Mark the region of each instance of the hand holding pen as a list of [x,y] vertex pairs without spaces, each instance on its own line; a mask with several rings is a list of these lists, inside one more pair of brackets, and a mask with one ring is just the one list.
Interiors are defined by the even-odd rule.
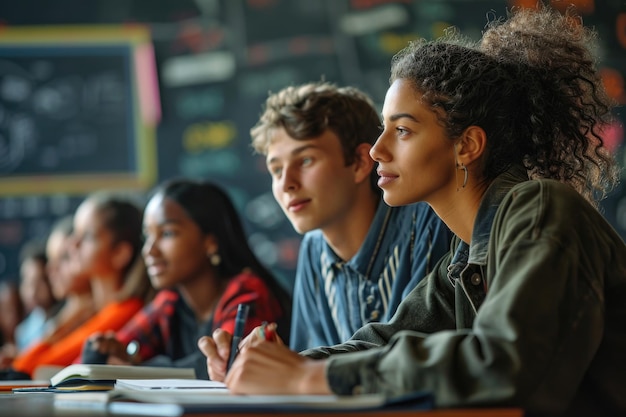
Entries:
[[214,331],[211,337],[207,336],[201,337],[198,341],[198,346],[200,350],[206,358],[208,374],[211,380],[223,382],[230,367],[238,352],[248,346],[267,341],[281,345],[285,345],[276,332],[277,324],[264,322],[259,326],[252,330],[248,336],[241,340],[245,330],[247,318],[247,308],[240,304],[235,320],[235,324],[234,335],[219,328]]

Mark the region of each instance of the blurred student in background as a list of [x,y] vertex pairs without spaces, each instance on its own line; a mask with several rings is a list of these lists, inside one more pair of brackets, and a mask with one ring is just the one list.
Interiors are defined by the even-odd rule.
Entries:
[[425,203],[393,208],[384,203],[376,183],[377,177],[369,152],[380,131],[380,118],[370,98],[354,87],[338,87],[328,82],[313,82],[285,88],[267,98],[264,112],[251,132],[253,148],[266,157],[267,168],[272,178],[272,193],[296,231],[304,235],[300,248],[295,279],[291,339],[291,348],[298,351],[317,346],[338,344],[348,339],[365,323],[389,321],[401,301],[432,268],[437,260],[448,250],[451,236],[446,226]]
[[[209,182],[178,179],[163,183],[155,192],[145,208],[143,228],[145,239],[143,254],[153,286],[159,291],[154,300],[117,333],[94,334],[90,339],[91,349],[108,357],[108,364],[141,364],[155,366],[194,367],[198,378],[208,378],[205,359],[197,346],[198,338],[221,328],[233,333],[237,308],[240,303],[249,304],[250,310],[245,330],[246,334],[264,321],[278,323],[278,333],[288,339],[291,304],[289,295],[274,277],[259,261],[249,246],[239,216],[228,195],[219,187]],[[90,354],[87,350],[82,359],[91,363]],[[134,348],[136,352],[128,351],[127,346]]]
[[17,326],[15,332],[15,339],[18,352],[22,351],[34,342],[41,338],[52,321],[62,304],[54,296],[47,271],[47,258],[44,243],[37,241],[30,241],[25,244],[20,253],[20,281],[19,290],[21,299],[27,315]]
[[4,368],[11,363],[17,352],[15,341],[15,330],[17,326],[24,318],[24,308],[19,293],[19,287],[14,281],[0,281],[0,368]]
[[72,256],[72,246],[73,214],[58,219],[53,225],[46,243],[46,252],[48,260],[47,269],[53,293],[57,299],[63,300],[63,306],[55,316],[44,337],[47,343],[52,344],[66,336],[94,315],[96,311],[91,292],[91,285],[88,274],[80,271],[76,256]]
[[90,319],[70,333],[53,344],[45,342],[38,343],[16,358],[13,364],[13,369],[32,375],[37,366],[46,365],[66,366],[79,360],[82,347],[88,336],[97,331],[118,330],[141,308],[149,297],[152,291],[141,255],[141,234],[142,216],[138,206],[122,197],[103,192],[91,195],[85,199],[78,208],[74,217],[71,249],[80,267],[79,275],[89,276],[94,306],[98,312]]

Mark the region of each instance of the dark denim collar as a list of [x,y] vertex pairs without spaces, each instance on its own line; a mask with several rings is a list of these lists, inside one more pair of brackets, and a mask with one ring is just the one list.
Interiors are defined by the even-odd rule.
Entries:
[[503,199],[514,186],[528,179],[527,171],[521,166],[514,166],[499,176],[489,185],[481,202],[476,218],[473,230],[471,242],[469,245],[465,242],[461,241],[448,268],[448,277],[454,284],[454,279],[459,277],[462,270],[469,264],[484,266],[486,262],[490,235],[496,212]]

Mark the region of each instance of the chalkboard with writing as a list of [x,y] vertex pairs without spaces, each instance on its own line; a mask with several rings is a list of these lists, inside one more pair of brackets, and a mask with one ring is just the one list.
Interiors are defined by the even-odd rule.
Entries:
[[[80,48],[38,48],[0,48],[0,79],[2,84],[3,116],[9,119],[3,128],[4,145],[7,151],[0,165],[0,172],[6,176],[66,175],[133,171],[135,167],[135,150],[128,146],[134,133],[132,123],[132,103],[130,90],[128,48]],[[129,155],[120,159],[119,155]]]
[[[55,28],[54,33],[72,33],[80,41],[59,39],[55,44],[45,37],[46,31],[40,30],[38,36],[16,36],[5,30],[0,32],[0,194],[7,195],[61,191],[66,192],[86,192],[100,186],[146,186],[146,160],[150,146],[141,117],[138,84],[135,78],[137,63],[137,49],[130,40],[110,41],[96,28],[62,32]],[[81,34],[92,35],[86,40],[81,40]]]

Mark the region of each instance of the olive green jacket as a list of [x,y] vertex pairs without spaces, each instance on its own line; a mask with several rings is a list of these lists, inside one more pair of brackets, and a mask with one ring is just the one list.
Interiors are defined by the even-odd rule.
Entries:
[[301,352],[314,358],[327,358],[327,380],[336,394],[381,393],[394,397],[416,391],[433,392],[437,407],[514,406],[544,415],[615,415],[626,411],[626,244],[599,213],[569,186],[550,180],[528,180],[518,167],[498,177],[487,190],[476,219],[471,246],[455,238],[451,252],[442,259],[435,270],[408,295],[389,324],[371,324],[361,328],[347,343]]

